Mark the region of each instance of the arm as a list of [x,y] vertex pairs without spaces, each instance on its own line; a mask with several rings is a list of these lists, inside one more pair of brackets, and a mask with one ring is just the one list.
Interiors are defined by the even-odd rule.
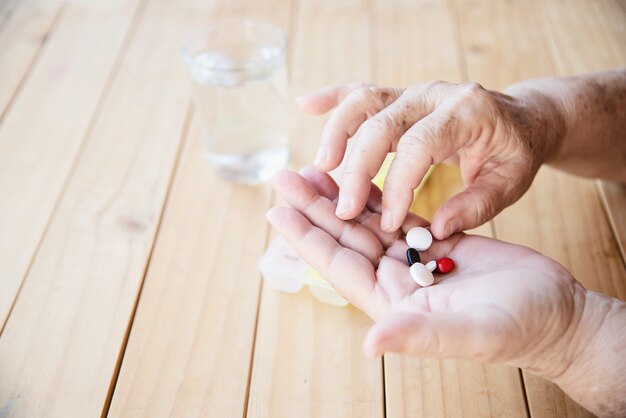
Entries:
[[586,291],[585,303],[581,319],[569,345],[577,350],[569,365],[558,375],[543,373],[545,377],[557,384],[570,396],[587,409],[599,416],[626,416],[626,303],[592,291]]
[[626,182],[626,69],[616,70],[573,77],[550,78],[531,80],[516,84],[507,89],[506,93],[528,103],[531,108],[544,109],[544,114],[550,118],[551,129],[558,132],[558,140],[548,146],[545,158],[546,163],[557,168],[574,174]]

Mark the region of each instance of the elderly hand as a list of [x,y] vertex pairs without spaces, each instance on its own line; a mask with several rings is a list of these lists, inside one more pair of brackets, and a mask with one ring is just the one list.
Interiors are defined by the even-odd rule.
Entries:
[[[369,333],[363,349],[372,356],[389,350],[423,356],[452,357],[493,362],[504,362],[529,368],[552,368],[548,373],[560,374],[560,367],[568,364],[567,355],[554,362],[555,355],[568,352],[559,350],[579,323],[585,291],[561,265],[530,249],[483,237],[457,234],[444,241],[435,241],[429,250],[419,254],[424,262],[446,256],[456,261],[456,268],[449,274],[436,276],[435,286],[421,288],[411,278],[405,256],[407,245],[400,231],[391,233],[380,230],[380,190],[371,185],[366,208],[353,220],[341,220],[335,216],[335,203],[339,190],[333,180],[325,173],[310,168],[303,170],[303,176],[286,170],[274,176],[273,185],[292,208],[275,207],[268,212],[267,218],[288,241],[302,258],[325,277],[341,295],[378,322]],[[404,233],[414,226],[427,225],[423,220],[410,213],[400,228]]]
[[341,295],[377,321],[366,337],[363,350],[370,355],[379,355],[387,351],[442,358],[460,358],[486,362],[501,362],[528,370],[556,383],[576,401],[599,416],[624,416],[626,412],[626,364],[623,360],[626,353],[626,303],[585,289],[558,263],[526,247],[509,244],[493,239],[459,233],[443,241],[434,241],[429,250],[420,254],[423,262],[449,255],[457,264],[451,273],[437,276],[434,286],[421,288],[411,278],[405,259],[406,244],[403,233],[414,226],[425,226],[426,222],[410,213],[401,226],[401,232],[385,232],[379,227],[382,207],[380,190],[371,184],[365,208],[352,220],[342,220],[335,216],[338,186],[326,173],[309,168],[302,171],[302,175],[287,171],[278,172],[273,182],[276,189],[293,208],[273,207],[265,216],[290,243],[302,258],[319,271]]
[[[435,238],[442,239],[454,233],[481,225],[521,197],[529,187],[539,167],[561,139],[564,124],[552,101],[536,91],[511,96],[487,90],[474,83],[460,85],[441,82],[436,82],[403,89],[385,88],[356,84],[332,87],[298,98],[299,106],[311,113],[323,113],[337,106],[324,129],[315,166],[325,171],[336,168],[344,160],[342,183],[336,215],[343,220],[354,219],[365,207],[370,189],[370,181],[375,176],[388,152],[397,152],[383,186],[381,230],[396,231],[402,224],[413,199],[413,191],[420,183],[431,164],[445,162],[458,165],[467,188],[444,204],[433,218],[431,230]],[[349,137],[354,141],[351,151],[344,156]]]

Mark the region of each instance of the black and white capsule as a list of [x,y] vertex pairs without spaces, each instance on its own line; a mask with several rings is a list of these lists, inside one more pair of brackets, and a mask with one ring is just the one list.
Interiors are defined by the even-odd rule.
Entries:
[[406,255],[408,265],[411,266],[416,263],[420,263],[421,261],[421,257],[420,259],[419,252],[414,248],[408,248]]

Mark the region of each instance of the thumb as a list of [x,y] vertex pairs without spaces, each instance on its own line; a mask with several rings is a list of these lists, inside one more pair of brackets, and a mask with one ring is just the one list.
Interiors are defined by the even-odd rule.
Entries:
[[295,100],[296,104],[304,111],[311,114],[322,114],[327,112],[337,106],[349,93],[358,88],[365,86],[366,84],[362,82],[357,82],[353,83],[329,86],[319,90],[299,96]]
[[480,175],[468,188],[449,199],[436,213],[431,224],[431,231],[435,237],[440,240],[448,238],[452,234],[477,227],[489,221],[507,206],[514,202],[521,194],[515,195],[511,186],[516,185],[514,181],[495,172]]
[[364,353],[371,357],[379,356],[386,352],[402,353],[422,357],[449,358],[464,359],[483,362],[502,361],[500,357],[504,354],[507,340],[506,328],[499,325],[497,320],[493,318],[484,318],[486,314],[474,309],[462,312],[446,313],[441,312],[413,313],[402,312],[390,315],[377,322],[369,331],[365,339],[363,347]]

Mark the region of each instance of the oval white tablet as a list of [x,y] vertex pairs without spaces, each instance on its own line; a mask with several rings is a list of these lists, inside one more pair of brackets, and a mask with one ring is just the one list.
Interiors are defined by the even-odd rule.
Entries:
[[414,227],[409,230],[406,236],[406,241],[409,247],[414,248],[419,251],[424,251],[428,249],[432,245],[433,238],[430,232],[426,229],[422,227]]
[[433,272],[437,267],[437,262],[434,260],[432,260],[425,264],[425,265],[427,269],[431,272]]
[[410,268],[410,273],[414,281],[420,286],[425,287],[432,285],[434,282],[434,277],[430,270],[423,264],[419,263],[414,263]]

